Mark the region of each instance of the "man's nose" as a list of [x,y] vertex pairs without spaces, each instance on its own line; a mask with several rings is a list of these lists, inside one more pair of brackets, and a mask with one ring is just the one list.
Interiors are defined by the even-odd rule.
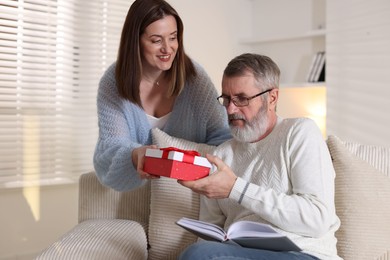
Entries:
[[229,103],[226,107],[227,112],[228,114],[232,114],[238,111],[238,107],[234,104],[232,100],[231,99]]

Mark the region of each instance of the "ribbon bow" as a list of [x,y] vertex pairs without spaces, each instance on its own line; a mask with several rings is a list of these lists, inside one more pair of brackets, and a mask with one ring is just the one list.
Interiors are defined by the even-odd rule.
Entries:
[[200,153],[194,150],[184,150],[174,147],[167,147],[165,148],[161,148],[159,149],[163,151],[163,157],[161,158],[168,158],[168,156],[169,152],[173,151],[180,152],[184,154],[183,158],[183,162],[188,163],[194,163],[194,157],[196,156],[200,156]]

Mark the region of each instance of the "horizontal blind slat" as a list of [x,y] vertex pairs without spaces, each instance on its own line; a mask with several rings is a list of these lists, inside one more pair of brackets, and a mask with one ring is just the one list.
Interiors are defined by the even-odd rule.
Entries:
[[96,101],[98,83],[105,69],[115,60],[122,26],[130,3],[126,0],[121,0],[114,3],[105,1],[84,1],[68,0],[64,1],[36,0],[27,0],[20,2],[0,0],[0,120],[2,124],[0,131],[0,178],[18,177],[28,174],[53,177],[65,174],[78,174],[92,169],[92,157],[98,134],[97,124]]

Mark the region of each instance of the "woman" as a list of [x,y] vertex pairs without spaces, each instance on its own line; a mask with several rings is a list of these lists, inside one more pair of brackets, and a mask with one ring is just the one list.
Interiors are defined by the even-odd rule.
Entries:
[[105,185],[119,191],[130,190],[140,186],[148,179],[158,178],[142,171],[145,151],[151,144],[151,128],[158,127],[170,135],[196,142],[218,145],[230,137],[226,116],[222,106],[216,101],[217,93],[210,79],[204,70],[186,55],[183,45],[183,24],[177,12],[166,2],[162,0],[136,0],[130,8],[123,27],[117,61],[107,69],[100,81],[97,100],[99,127],[99,138],[95,149],[94,160],[95,170],[100,181]]

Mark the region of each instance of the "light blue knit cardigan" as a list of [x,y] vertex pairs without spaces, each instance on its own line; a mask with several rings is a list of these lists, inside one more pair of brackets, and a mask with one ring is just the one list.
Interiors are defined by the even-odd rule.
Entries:
[[[119,191],[127,191],[143,185],[145,181],[140,179],[132,162],[131,155],[134,148],[152,143],[151,128],[145,113],[140,107],[120,97],[116,88],[115,73],[115,62],[107,70],[100,81],[97,100],[99,131],[99,135],[93,160],[96,173],[98,178],[102,184]],[[217,145],[231,137],[228,127],[225,109],[216,100],[217,92],[206,72],[199,64],[194,63],[198,75],[192,83],[187,82],[181,94],[177,97],[171,114],[165,126],[162,130],[170,135],[196,142]]]

